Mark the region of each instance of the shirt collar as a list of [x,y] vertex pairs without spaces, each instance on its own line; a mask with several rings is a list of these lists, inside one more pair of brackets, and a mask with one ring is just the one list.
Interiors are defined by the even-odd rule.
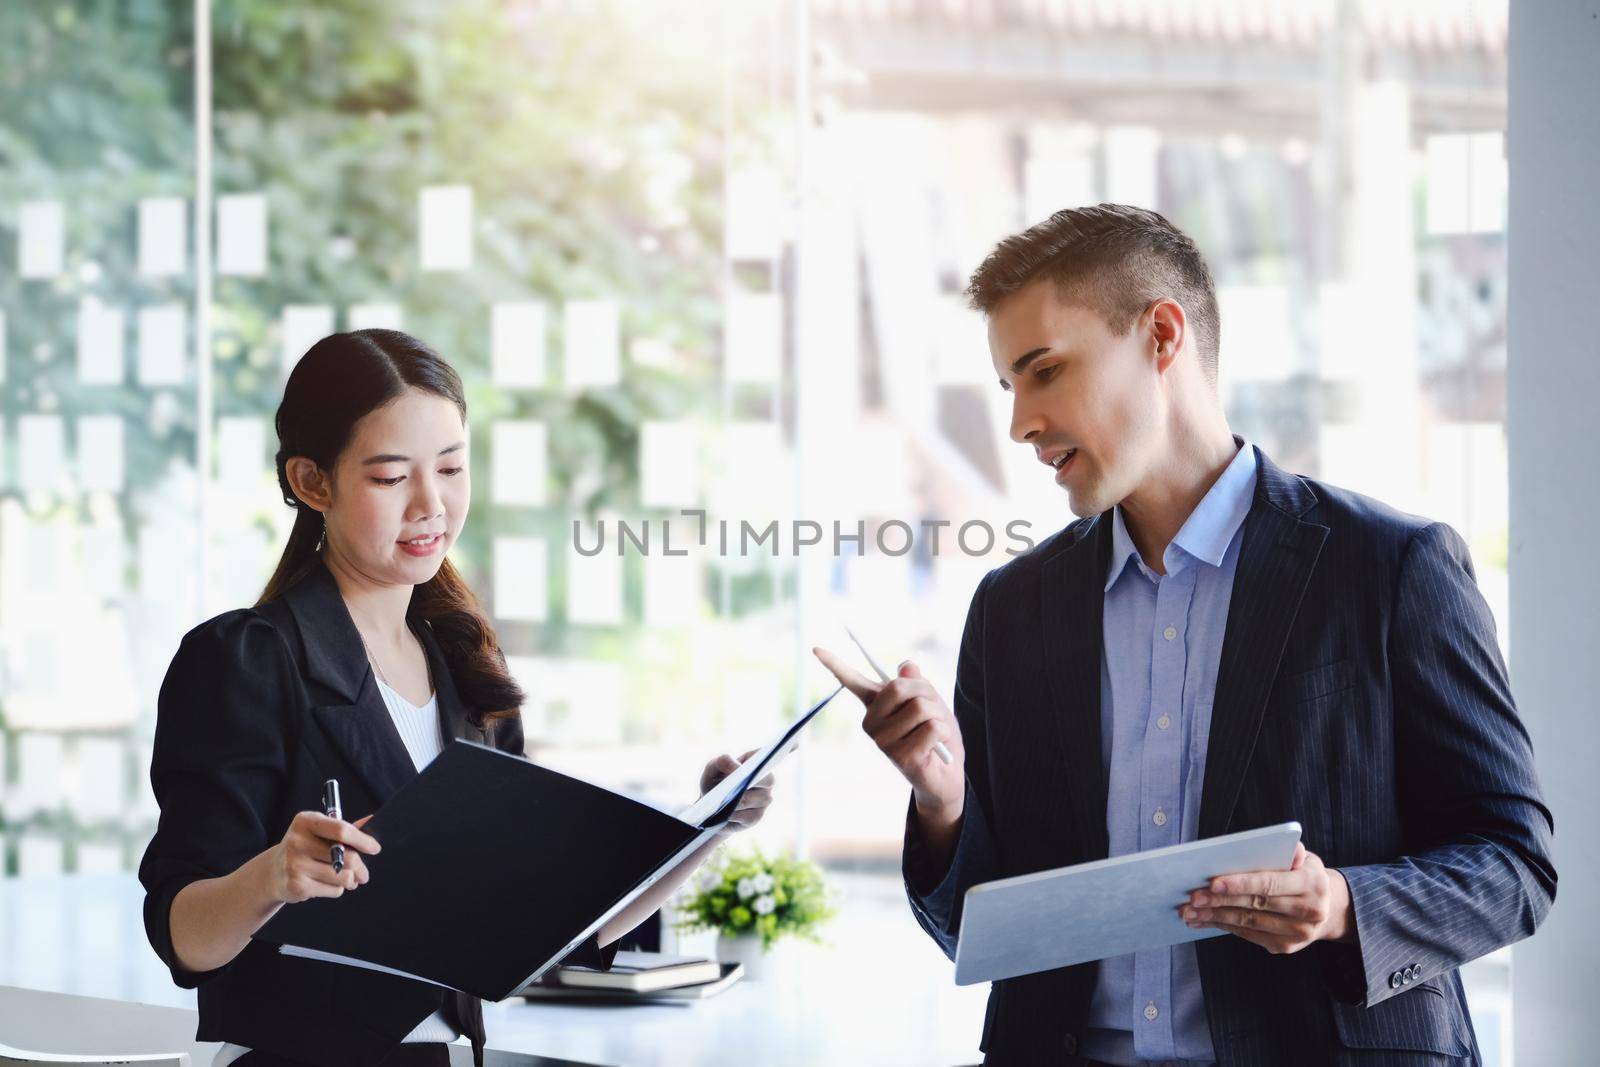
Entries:
[[[1248,513],[1253,501],[1257,475],[1256,451],[1246,439],[1236,437],[1239,447],[1236,455],[1193,511],[1166,550],[1163,561],[1168,575],[1183,568],[1189,559],[1200,560],[1214,567],[1220,566],[1229,546]],[[1126,526],[1121,505],[1114,508],[1111,555],[1104,591],[1109,591],[1132,559],[1144,567]]]

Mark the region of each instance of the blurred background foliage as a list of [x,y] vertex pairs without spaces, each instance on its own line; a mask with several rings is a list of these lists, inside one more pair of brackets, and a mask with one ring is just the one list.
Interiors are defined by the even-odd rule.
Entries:
[[[472,581],[483,591],[490,533],[529,532],[565,544],[573,517],[638,510],[637,433],[642,420],[714,414],[724,125],[720,69],[704,62],[706,26],[634,5],[548,5],[487,0],[322,0],[318,4],[218,0],[213,11],[215,192],[262,192],[269,202],[270,266],[262,278],[219,277],[214,298],[214,386],[216,414],[271,416],[282,393],[280,310],[286,305],[384,303],[404,309],[404,328],[441,350],[467,380],[475,452],[487,457],[487,429],[495,418],[536,418],[548,427],[552,500],[570,508],[512,509],[469,525],[457,551]],[[67,270],[48,290],[0,271],[0,305],[28,310],[13,319],[4,412],[111,410],[128,417],[126,507],[133,508],[194,451],[194,388],[137,390],[77,384],[72,347],[78,302],[92,295],[117,308],[193,299],[193,275],[141,279],[135,263],[137,202],[154,195],[194,196],[192,4],[151,0],[23,0],[0,6],[0,202],[46,196],[68,201]],[[488,383],[489,303],[539,298],[553,309],[548,346],[553,382],[561,380],[561,302],[594,296],[616,301],[621,309],[625,371],[618,385],[572,396],[557,388],[511,392]],[[418,193],[426,185],[458,183],[474,189],[474,259],[465,271],[424,272],[417,253]],[[629,345],[643,338],[670,356],[656,365],[626,361]],[[16,261],[16,231],[0,227],[0,260]],[[33,509],[84,506],[53,497],[27,501]],[[542,639],[562,645],[559,612]],[[491,506],[480,464],[479,514]]]

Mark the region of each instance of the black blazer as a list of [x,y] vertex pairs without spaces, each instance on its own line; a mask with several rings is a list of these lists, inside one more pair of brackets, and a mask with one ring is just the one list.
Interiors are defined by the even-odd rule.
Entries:
[[[345,818],[353,821],[379,808],[416,770],[380,695],[358,633],[330,573],[320,563],[309,577],[273,603],[218,616],[187,633],[161,687],[150,779],[162,814],[140,867],[147,935],[179,986],[198,989],[198,1040],[233,1042],[292,1061],[335,1067],[377,1064],[426,1016],[442,1009],[472,1041],[475,1061],[481,1067],[484,1039],[481,1004],[473,997],[378,972],[281,955],[273,945],[252,941],[226,966],[200,974],[183,969],[173,953],[168,917],[174,896],[192,881],[225,875],[281,840],[296,812],[319,809],[322,781],[339,779]],[[502,720],[486,731],[471,723],[429,626],[411,622],[430,659],[444,739],[466,738],[523,756],[524,738],[519,719]],[[605,967],[612,952],[600,953],[593,938],[568,960]],[[433,921],[451,923],[494,922],[491,915],[433,915]]]
[[[1386,1067],[1480,1062],[1457,967],[1533,932],[1553,903],[1552,820],[1535,778],[1529,741],[1515,710],[1488,609],[1476,586],[1465,546],[1449,527],[1404,515],[1366,498],[1284,473],[1258,451],[1258,485],[1244,528],[1220,664],[1201,800],[1200,838],[1299,819],[1307,848],[1344,873],[1354,902],[1359,945],[1319,943],[1300,953],[1275,956],[1235,936],[1200,941],[1196,953],[1219,1067],[1288,1064],[1382,1064]],[[934,870],[909,817],[903,871],[916,917],[948,955],[954,952],[964,890],[978,882],[1105,858],[1108,850],[1100,713],[1103,587],[1112,539],[1108,514],[1079,521],[983,579],[972,602],[960,652],[954,704],[967,754],[966,818],[950,869]],[[1098,966],[1092,963],[994,983],[981,1041],[989,1064],[1074,1063]]]

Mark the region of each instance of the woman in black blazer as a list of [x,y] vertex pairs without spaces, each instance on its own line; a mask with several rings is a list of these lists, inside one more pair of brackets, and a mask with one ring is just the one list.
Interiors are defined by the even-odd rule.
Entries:
[[[257,606],[210,619],[186,635],[161,687],[151,775],[161,819],[140,867],[147,935],[180,987],[198,987],[199,1040],[227,1042],[216,1061],[245,1067],[446,1064],[446,1040],[465,1033],[481,1066],[484,1037],[481,1004],[473,997],[378,972],[284,955],[250,938],[282,905],[356,890],[369,876],[361,857],[382,846],[359,828],[417,769],[412,755],[463,737],[523,755],[522,692],[508,673],[492,627],[445,554],[462,530],[470,500],[464,391],[454,370],[425,344],[396,331],[369,330],[323,338],[296,364],[277,414],[279,483],[297,517],[280,562]],[[661,906],[707,856],[708,844],[569,957],[571,962],[608,965],[617,939]],[[771,799],[770,779],[748,792],[729,830],[754,825]],[[339,779],[346,814],[367,813],[353,823],[332,819],[318,810],[321,782]],[[727,775],[739,762],[721,755],[703,769],[702,791]],[[494,914],[429,915],[430,923],[494,923]],[[346,868],[333,871],[329,846],[345,846]],[[516,818],[515,813],[479,812],[480,818]]]

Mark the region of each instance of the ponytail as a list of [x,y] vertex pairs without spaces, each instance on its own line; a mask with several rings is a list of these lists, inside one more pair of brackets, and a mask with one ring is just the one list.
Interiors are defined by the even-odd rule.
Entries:
[[509,673],[504,656],[490,623],[475,596],[450,561],[446,558],[433,578],[415,588],[409,615],[430,624],[463,702],[481,724],[517,717],[526,695]]
[[288,487],[284,472],[285,454],[279,451],[277,459],[279,481],[287,502],[296,509],[296,517],[280,559],[256,606],[276,600],[307,577],[320,561],[320,550],[323,531],[323,518],[319,512],[299,501]]

